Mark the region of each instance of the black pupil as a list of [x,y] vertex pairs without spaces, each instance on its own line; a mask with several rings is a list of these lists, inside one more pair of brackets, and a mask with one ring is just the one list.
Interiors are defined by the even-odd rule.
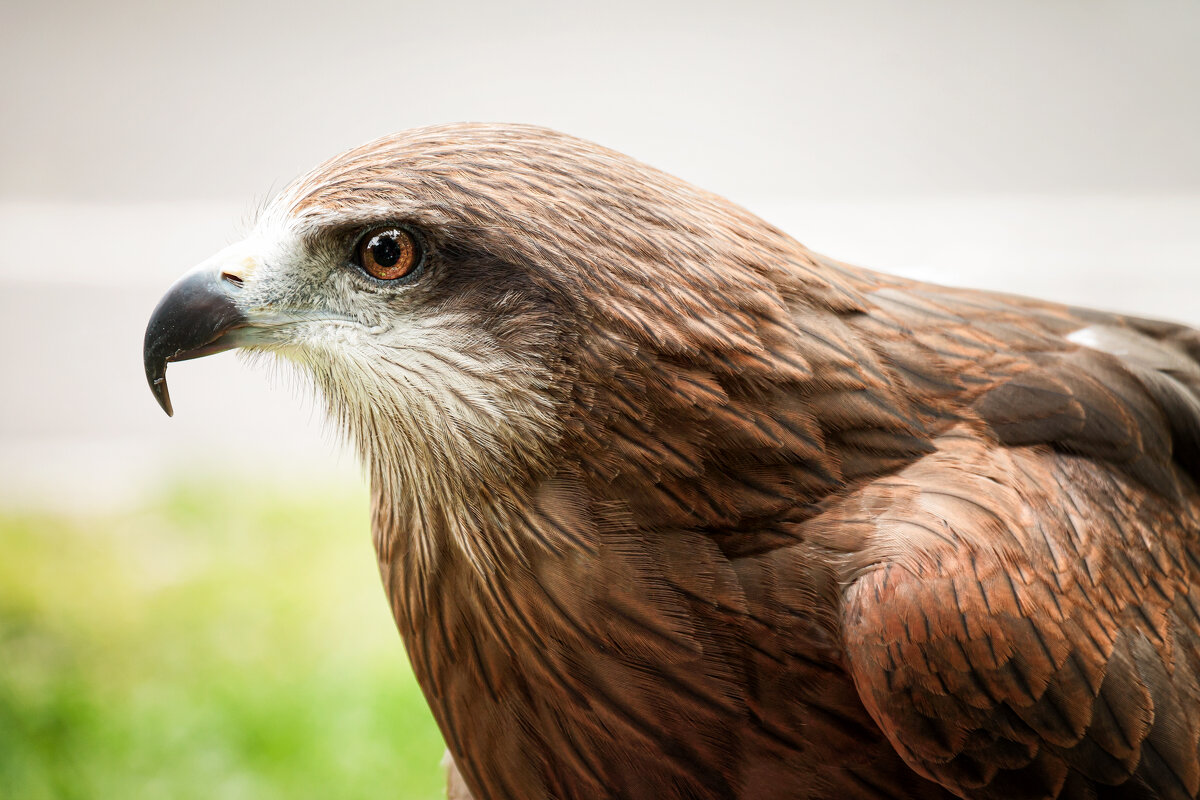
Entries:
[[369,243],[368,248],[375,263],[386,268],[394,266],[400,258],[403,251],[396,239],[397,233],[385,233],[376,237]]

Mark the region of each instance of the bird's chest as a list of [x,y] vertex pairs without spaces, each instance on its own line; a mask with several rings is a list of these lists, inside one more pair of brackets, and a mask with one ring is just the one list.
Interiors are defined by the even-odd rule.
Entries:
[[[451,572],[444,573],[442,585],[405,637],[414,668],[459,767],[480,800],[491,798],[792,798],[837,796],[836,779],[822,774],[835,764],[832,747],[865,733],[869,746],[878,737],[843,672],[819,657],[794,658],[794,652],[824,653],[830,644],[803,641],[816,630],[800,616],[802,630],[791,630],[786,646],[754,616],[731,568],[703,549],[693,551],[692,568],[683,571],[666,559],[623,553],[619,563],[595,559],[543,564],[488,580]],[[806,709],[818,697],[827,706],[814,726]]]
[[743,652],[735,623],[736,609],[723,608],[719,599],[699,600],[659,574],[653,582],[605,564],[547,564],[488,580],[445,574],[446,582],[406,638],[414,668],[459,767],[479,797],[642,798],[736,796],[729,783],[740,733],[747,722],[742,666]]

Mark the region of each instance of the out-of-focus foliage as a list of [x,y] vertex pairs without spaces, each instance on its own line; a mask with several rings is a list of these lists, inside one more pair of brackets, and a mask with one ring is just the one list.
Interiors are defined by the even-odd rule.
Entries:
[[368,533],[367,500],[362,495],[268,497],[229,483],[213,482],[170,492],[140,513],[77,516],[0,514],[0,798],[248,798],[430,798],[442,796],[441,740],[409,668],[380,586]]

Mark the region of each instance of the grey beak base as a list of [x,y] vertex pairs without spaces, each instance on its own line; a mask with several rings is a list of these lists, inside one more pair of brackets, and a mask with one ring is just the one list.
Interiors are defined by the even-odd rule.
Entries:
[[239,287],[224,279],[219,271],[203,271],[187,275],[169,289],[152,313],[145,334],[143,355],[146,377],[155,398],[168,416],[174,415],[165,377],[167,363],[195,358],[231,349],[235,344],[222,341],[226,333],[246,325],[248,320],[237,307],[234,296]]

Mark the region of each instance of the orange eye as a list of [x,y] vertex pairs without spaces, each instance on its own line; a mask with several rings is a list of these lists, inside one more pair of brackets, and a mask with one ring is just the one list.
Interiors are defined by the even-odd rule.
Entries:
[[412,235],[401,227],[385,226],[370,230],[360,240],[356,247],[355,256],[358,264],[370,275],[378,280],[389,281],[399,279],[411,273],[420,261],[417,245]]

